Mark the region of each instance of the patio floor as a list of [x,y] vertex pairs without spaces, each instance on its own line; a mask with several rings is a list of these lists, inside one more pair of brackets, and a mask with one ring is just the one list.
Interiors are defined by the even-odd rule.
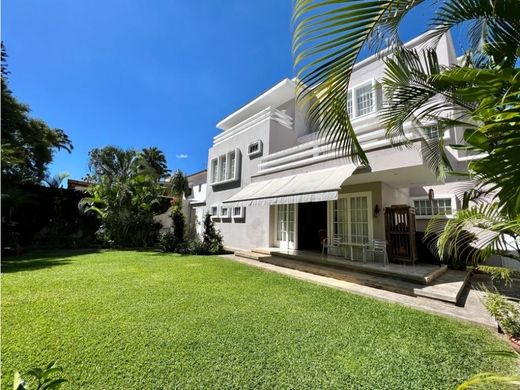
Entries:
[[359,272],[386,276],[420,284],[428,285],[447,271],[447,265],[417,264],[413,265],[389,263],[385,265],[380,261],[365,261],[367,262],[349,260],[338,256],[328,255],[323,255],[318,252],[299,250],[292,250],[276,248],[261,248],[257,249],[253,249],[252,252],[295,260],[347,269]]

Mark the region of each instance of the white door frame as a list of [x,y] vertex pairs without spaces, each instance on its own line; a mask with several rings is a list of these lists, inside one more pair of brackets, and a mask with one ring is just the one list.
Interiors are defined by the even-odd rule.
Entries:
[[[275,229],[274,241],[277,246],[281,249],[298,249],[298,203],[293,204],[285,204],[275,205]],[[292,205],[294,208],[294,214],[293,212],[294,218],[293,224],[294,234],[294,240],[292,241],[287,240],[279,241],[278,238],[278,213],[279,207],[288,206]],[[288,238],[288,232],[286,232]],[[285,224],[287,225],[288,220]]]

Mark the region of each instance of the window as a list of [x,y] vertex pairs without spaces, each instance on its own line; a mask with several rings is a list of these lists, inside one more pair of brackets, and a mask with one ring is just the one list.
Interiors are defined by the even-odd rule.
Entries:
[[218,181],[225,181],[226,179],[227,159],[227,155],[223,155],[219,157],[219,170]]
[[189,187],[187,193],[187,195],[188,197],[192,195],[193,193],[193,188],[191,187]]
[[374,106],[373,87],[371,83],[369,84],[355,89],[355,93],[357,106],[357,116],[365,115],[374,111]]
[[340,195],[339,199],[331,202],[329,210],[332,214],[330,219],[331,223],[329,238],[335,237],[344,242],[359,244],[364,244],[369,242],[372,238],[371,201],[371,193],[357,193],[355,194],[348,194]]
[[449,197],[441,197],[430,200],[427,198],[417,198],[413,200],[413,204],[415,208],[417,218],[418,217],[423,217],[428,216],[441,215],[452,216],[454,208],[454,200],[451,196]]
[[424,134],[427,139],[437,139],[444,135],[441,132],[441,130],[437,124],[434,125],[426,126],[423,129]]
[[219,160],[215,159],[211,161],[211,183],[219,182],[218,181],[217,175],[218,171],[218,161]]
[[233,218],[243,218],[244,214],[244,207],[236,206],[237,207],[233,207],[233,211],[232,212],[233,214]]
[[220,217],[223,218],[230,218],[230,208],[227,206],[221,206],[220,209]]
[[258,140],[258,141],[251,143],[248,146],[248,156],[253,157],[261,154],[262,152],[262,141]]
[[212,206],[211,206],[210,210],[210,214],[212,218],[218,218],[218,206],[216,205]]
[[347,111],[349,118],[352,118],[353,116],[353,108],[352,95],[352,91],[348,91],[347,100]]
[[228,182],[235,181],[239,179],[239,169],[240,159],[239,148],[234,150],[226,153],[212,159],[211,162],[211,184],[216,185]]

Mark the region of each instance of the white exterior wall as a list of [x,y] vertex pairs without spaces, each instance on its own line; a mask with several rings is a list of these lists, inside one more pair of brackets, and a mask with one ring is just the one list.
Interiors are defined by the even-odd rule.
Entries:
[[[273,88],[223,120],[217,126],[225,131],[215,137],[214,145],[208,151],[208,173],[211,172],[211,159],[236,149],[240,150],[240,168],[238,181],[219,185],[208,184],[206,192],[206,212],[214,205],[218,206],[252,182],[332,167],[340,167],[350,163],[349,159],[332,156],[313,161],[312,157],[321,156],[311,151],[299,162],[289,158],[286,168],[283,162],[279,165],[280,169],[265,169],[277,155],[264,162],[262,158],[278,152],[281,161],[301,152],[295,147],[307,145],[315,139],[294,99],[294,84],[288,80],[284,80]],[[371,169],[356,171],[344,184],[340,193],[370,192],[372,201],[372,211],[377,203],[381,211],[378,216],[372,213],[372,222],[373,239],[384,239],[384,207],[397,204],[410,204],[412,197],[422,195],[432,187],[436,193],[455,192],[457,182],[440,183],[425,164],[423,146],[420,141],[415,142],[411,148],[395,149],[385,140],[383,130],[377,119],[377,112],[351,119],[356,132],[369,146],[366,150]],[[231,248],[247,249],[272,246],[275,238],[274,206],[251,206],[246,208],[244,218],[215,219],[216,227],[222,232],[225,245]],[[355,66],[350,85],[351,89],[369,82],[377,87],[384,73],[384,62],[374,56]],[[446,65],[456,63],[456,56],[451,38],[448,34],[440,40],[437,50],[440,63]],[[253,120],[258,114],[270,108],[275,109],[292,119],[292,124],[288,126],[275,119]],[[464,169],[467,163],[458,151],[449,150],[448,156],[456,169]],[[247,148],[250,143],[259,140],[263,143],[262,156],[251,158],[247,154]],[[446,144],[459,142],[462,129],[452,129],[445,134]],[[381,108],[381,91],[375,91],[376,107]],[[425,220],[418,220],[417,231],[424,230]],[[422,44],[425,40],[421,37],[413,41],[411,46]],[[373,139],[369,135],[377,133],[379,138]]]

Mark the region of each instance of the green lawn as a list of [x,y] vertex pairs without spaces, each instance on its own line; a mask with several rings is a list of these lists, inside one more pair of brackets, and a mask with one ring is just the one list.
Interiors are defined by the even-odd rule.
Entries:
[[451,389],[470,375],[483,370],[512,370],[510,360],[482,356],[482,351],[507,348],[490,330],[449,319],[315,285],[266,272],[217,257],[184,257],[148,252],[112,251],[96,253],[67,252],[27,256],[20,261],[4,262],[2,272],[2,388],[9,388],[13,372],[59,359],[69,379],[68,389],[273,388],[413,389]]

